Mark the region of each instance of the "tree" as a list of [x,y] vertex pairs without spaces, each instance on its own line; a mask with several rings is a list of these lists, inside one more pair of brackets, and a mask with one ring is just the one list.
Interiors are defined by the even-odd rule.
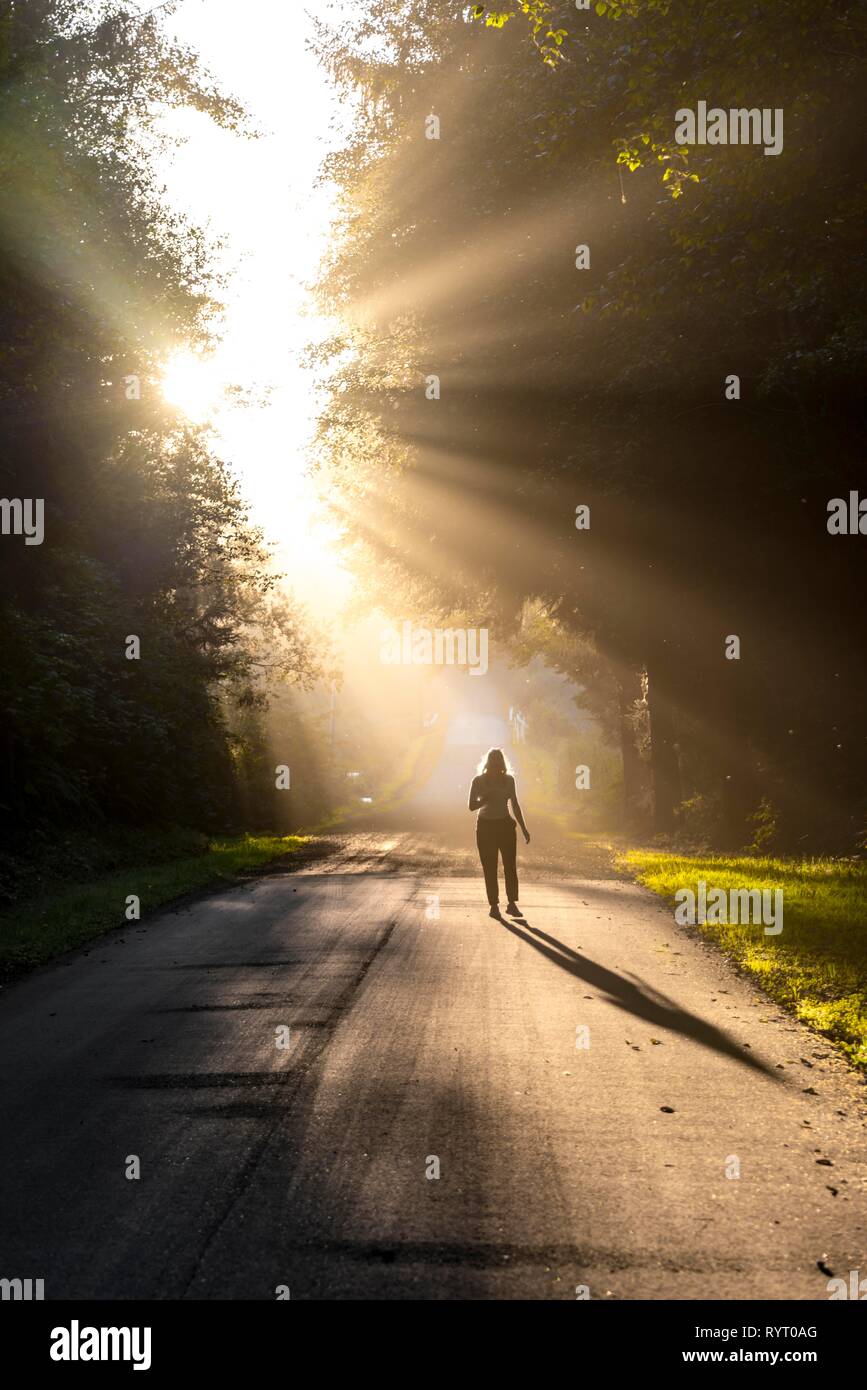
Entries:
[[[576,23],[572,7],[551,6],[551,29],[568,28],[567,61],[539,62],[517,22],[485,28],[462,17],[460,7],[417,1],[368,4],[356,29],[323,38],[321,48],[335,75],[365,95],[352,138],[326,169],[341,192],[341,216],[320,290],[323,305],[346,325],[332,346],[333,392],[321,422],[320,445],[354,536],[391,588],[404,575],[406,595],[446,611],[471,605],[504,636],[514,629],[527,596],[539,599],[565,628],[589,638],[628,691],[645,672],[658,829],[670,829],[679,800],[702,792],[720,805],[720,839],[742,844],[751,812],[768,795],[777,807],[788,843],[852,846],[863,828],[865,753],[855,695],[866,665],[858,616],[862,555],[826,534],[826,502],[847,491],[863,409],[856,381],[864,361],[864,293],[855,238],[864,199],[852,176],[863,24],[854,5],[828,12],[799,1],[751,9],[749,30],[740,31],[740,5],[620,5]],[[678,198],[670,197],[665,146],[678,109],[709,95],[720,103],[785,109],[785,158],[765,157],[760,149],[694,147]],[[590,507],[591,528],[575,533],[575,505]],[[590,246],[590,269],[575,269],[578,244]],[[725,658],[729,634],[741,637],[740,660]],[[741,399],[725,398],[730,374],[740,377]],[[439,378],[439,399],[424,394],[429,374]],[[439,139],[427,138],[430,113],[440,117]]]
[[159,15],[123,1],[29,0],[0,4],[0,168],[7,194],[0,212],[0,287],[3,303],[0,391],[0,489],[6,498],[44,500],[45,541],[30,547],[15,533],[0,537],[4,809],[13,846],[64,823],[178,823],[217,829],[238,821],[235,711],[262,705],[266,674],[308,684],[318,667],[300,612],[278,592],[270,554],[248,515],[227,465],[215,456],[205,431],[189,427],[158,390],[161,365],[175,347],[207,347],[220,304],[202,233],[165,209],[153,160],[154,119],[169,106],[194,106],[226,127],[243,129],[243,111],[219,91],[191,53],[168,40]]

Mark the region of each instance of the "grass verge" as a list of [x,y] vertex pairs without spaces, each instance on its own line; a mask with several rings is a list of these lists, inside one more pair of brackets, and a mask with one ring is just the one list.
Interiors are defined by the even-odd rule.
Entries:
[[867,865],[855,861],[673,855],[662,852],[631,851],[619,856],[618,862],[646,886],[674,905],[676,891],[687,887],[696,893],[698,880],[727,892],[733,888],[783,890],[783,931],[777,936],[765,936],[761,925],[704,923],[691,929],[713,940],[771,996],[812,1028],[835,1042],[858,1068],[867,1072]]
[[298,850],[306,841],[300,836],[247,835],[204,842],[196,852],[153,861],[152,848],[143,841],[139,858],[85,882],[46,884],[44,890],[0,914],[0,977],[8,978],[35,967],[118,926],[127,926],[126,901],[131,894],[139,898],[142,918],[182,895],[237,876],[241,871],[257,868]]

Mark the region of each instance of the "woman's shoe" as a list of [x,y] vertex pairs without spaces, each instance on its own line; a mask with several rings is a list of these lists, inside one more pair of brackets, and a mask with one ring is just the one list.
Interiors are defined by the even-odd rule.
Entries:
[[499,919],[500,913],[499,905],[495,905],[490,907],[489,914],[490,917]]
[[516,903],[510,902],[507,906],[506,912],[510,915],[516,917],[520,917],[523,915],[521,910]]

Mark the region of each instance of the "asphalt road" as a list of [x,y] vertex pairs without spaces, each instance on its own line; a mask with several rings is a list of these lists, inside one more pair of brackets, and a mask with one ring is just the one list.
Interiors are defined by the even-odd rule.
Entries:
[[[333,837],[328,854],[289,872],[270,873],[115,933],[6,989],[0,1003],[3,1228],[0,1276],[45,1278],[47,1298],[273,1299],[281,1285],[295,1298],[574,1299],[580,1285],[595,1299],[771,1298],[826,1299],[828,1275],[867,1270],[865,1089],[823,1042],[778,1010],[648,894],[614,874],[603,852],[534,847],[524,855],[523,923],[488,919],[466,819],[465,846],[413,830],[367,829]],[[140,1160],[140,1178],[127,1178],[130,1155]]]

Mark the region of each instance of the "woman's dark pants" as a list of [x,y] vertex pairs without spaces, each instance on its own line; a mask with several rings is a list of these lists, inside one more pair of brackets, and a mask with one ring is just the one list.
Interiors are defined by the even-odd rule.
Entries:
[[516,823],[510,819],[478,819],[476,826],[477,846],[484,873],[487,895],[490,906],[497,906],[499,901],[498,876],[498,853],[502,858],[507,898],[509,902],[516,902],[518,897],[518,879],[516,865]]

